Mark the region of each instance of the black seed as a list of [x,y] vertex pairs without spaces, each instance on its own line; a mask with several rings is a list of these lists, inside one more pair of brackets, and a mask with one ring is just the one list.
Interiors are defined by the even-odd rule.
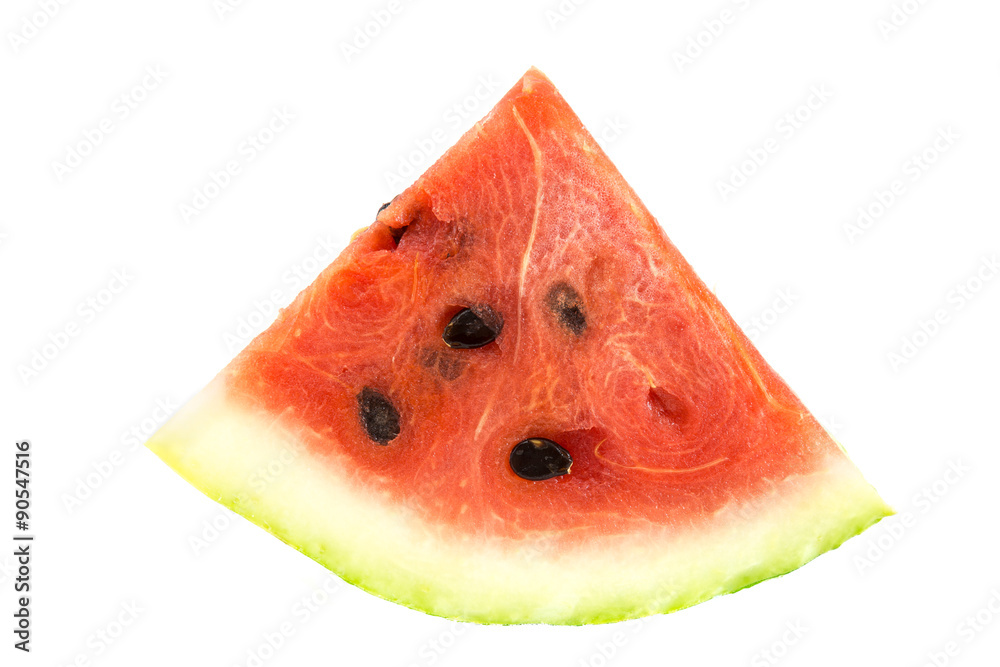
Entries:
[[383,204],[379,207],[377,212],[376,217],[389,206],[397,199],[399,195],[395,195],[390,201]]
[[581,336],[588,326],[583,302],[576,290],[566,283],[561,282],[554,285],[550,290],[547,296],[547,303],[549,307],[556,316],[561,326],[575,336]]
[[365,387],[357,396],[359,407],[360,418],[365,431],[372,440],[381,445],[385,445],[400,434],[400,415],[393,405],[383,394],[369,387]]
[[488,306],[463,309],[453,317],[445,328],[442,337],[448,347],[459,349],[470,349],[482,347],[494,341],[502,329],[502,319]]
[[555,442],[544,438],[531,438],[518,443],[512,450],[510,456],[510,465],[515,474],[524,479],[532,481],[540,481],[563,475],[568,474],[573,461],[569,453]]

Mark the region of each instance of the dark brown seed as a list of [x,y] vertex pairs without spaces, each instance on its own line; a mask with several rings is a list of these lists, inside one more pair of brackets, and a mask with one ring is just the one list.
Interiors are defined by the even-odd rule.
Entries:
[[510,466],[514,473],[524,479],[531,481],[540,481],[563,475],[568,474],[573,462],[569,453],[555,442],[544,438],[532,438],[521,441],[513,448],[510,455]]
[[576,336],[582,335],[587,327],[586,313],[583,302],[577,291],[567,283],[561,282],[554,285],[549,291],[547,297],[547,303],[552,312],[556,315],[560,325],[570,333]]
[[380,445],[386,445],[400,434],[400,415],[389,399],[376,390],[366,386],[357,396],[359,407],[359,413],[362,424],[369,438]]
[[445,328],[442,337],[447,346],[457,349],[472,349],[482,347],[494,341],[502,330],[502,320],[491,308],[483,306],[474,309],[468,308],[463,309],[453,317]]
[[395,195],[390,201],[385,203],[380,206],[377,212],[376,217],[383,211],[388,207],[397,199],[399,195]]

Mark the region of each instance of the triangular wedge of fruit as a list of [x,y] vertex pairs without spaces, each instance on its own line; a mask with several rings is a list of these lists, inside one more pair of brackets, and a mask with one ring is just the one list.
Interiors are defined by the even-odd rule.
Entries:
[[669,240],[548,79],[532,68],[500,102],[413,185],[398,196],[280,316],[148,442],[150,448],[197,488],[368,592],[435,615],[487,623],[593,624],[673,611],[793,570],[892,513],[848,458],[759,353]]

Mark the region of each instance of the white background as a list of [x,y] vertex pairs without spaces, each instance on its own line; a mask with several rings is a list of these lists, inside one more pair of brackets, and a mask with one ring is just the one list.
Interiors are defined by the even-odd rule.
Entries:
[[[3,665],[254,665],[253,651],[271,665],[872,665],[995,665],[1000,646],[1000,581],[997,511],[1000,283],[986,263],[1000,252],[997,191],[1000,126],[1000,5],[987,1],[908,3],[892,27],[890,0],[647,3],[600,0],[549,3],[410,0],[350,59],[343,50],[388,3],[244,2],[226,13],[210,0],[163,3],[98,0],[60,4],[49,19],[33,0],[7,0],[0,16],[0,312],[3,316],[0,374],[4,489],[12,489],[14,439],[29,438],[33,448],[33,652],[13,651],[13,547],[1,547]],[[179,404],[199,390],[233,355],[268,313],[294,297],[296,270],[313,277],[330,256],[398,190],[386,178],[412,157],[427,166],[534,64],[551,77],[685,255],[803,400],[845,445],[859,467],[900,514],[788,576],[646,623],[587,628],[461,626],[403,608],[344,585],[326,594],[327,570],[199,494],[126,434],[154,428],[158,402]],[[188,221],[181,211],[230,159],[241,171]],[[295,116],[251,161],[243,142],[267,126],[276,108]],[[861,207],[874,209],[896,178],[904,189],[860,234],[847,234]],[[13,493],[0,500],[0,540],[13,543]],[[724,201],[718,188],[737,168],[755,172]],[[293,632],[276,652],[261,646],[287,621]],[[740,165],[774,138],[763,166]],[[76,150],[88,153],[68,172],[56,166]],[[954,138],[943,153],[933,148],[936,135],[949,129]],[[85,143],[103,121],[110,130],[91,151]],[[413,155],[439,127],[445,139]],[[782,118],[797,111],[802,120],[791,134]],[[929,148],[926,170],[911,161]],[[473,110],[457,123],[454,104]],[[300,599],[321,600],[307,615]]]

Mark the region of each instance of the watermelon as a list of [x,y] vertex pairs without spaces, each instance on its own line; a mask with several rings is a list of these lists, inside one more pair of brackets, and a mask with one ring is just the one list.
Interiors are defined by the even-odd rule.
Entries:
[[364,590],[430,614],[483,623],[577,624],[609,622],[676,610],[793,570],[892,513],[836,443],[767,363],[687,263],[547,78],[532,68],[499,103],[411,186],[378,211],[376,219],[244,350],[149,441],[149,447],[194,486]]

